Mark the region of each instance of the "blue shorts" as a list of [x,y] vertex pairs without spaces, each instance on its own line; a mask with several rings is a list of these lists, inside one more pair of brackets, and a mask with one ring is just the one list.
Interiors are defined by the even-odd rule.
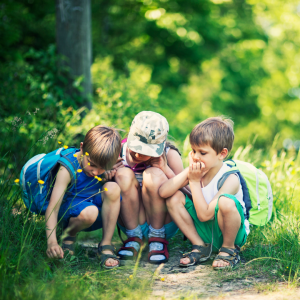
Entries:
[[[92,226],[81,231],[93,231],[102,228],[102,224],[101,211],[102,205],[95,205],[93,202],[89,201],[76,200],[75,198],[72,202],[68,201],[63,202],[61,205],[58,216],[58,220],[59,224],[62,224],[64,230],[68,225],[70,217],[78,217],[81,212],[82,211],[86,208],[90,206],[95,206],[97,207],[99,212],[96,220],[93,224]],[[100,196],[101,198],[101,194],[100,194],[96,196]]]
[[[165,229],[166,238],[167,240],[171,238],[177,233],[178,229],[177,225],[173,222],[173,221],[169,223],[164,225]],[[149,226],[147,222],[143,223],[145,224],[140,225],[142,230],[142,233],[144,237],[148,238],[149,228]],[[121,231],[125,233],[126,235],[126,228],[118,223],[119,228],[120,226]]]

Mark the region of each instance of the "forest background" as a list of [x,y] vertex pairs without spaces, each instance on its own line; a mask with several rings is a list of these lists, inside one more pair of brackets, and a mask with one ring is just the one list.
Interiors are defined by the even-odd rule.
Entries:
[[[12,125],[20,134],[14,141],[6,126],[1,126],[0,131],[6,140],[4,148],[13,152],[17,160],[28,151],[28,146],[39,140],[49,150],[50,140],[46,141],[45,130],[59,129],[58,137],[65,142],[76,144],[88,129],[97,124],[112,125],[127,131],[135,114],[142,110],[154,110],[164,115],[170,123],[170,135],[180,146],[195,124],[208,117],[222,115],[230,116],[235,123],[235,149],[256,139],[255,146],[262,149],[271,144],[276,134],[280,134],[278,148],[299,148],[300,100],[299,74],[300,62],[300,4],[296,1],[265,0],[261,1],[252,0],[174,1],[91,1],[92,21],[92,47],[93,107],[82,120],[81,115],[69,120],[83,105],[83,99],[65,90],[68,74],[67,68],[58,68],[55,44],[55,6],[53,1],[43,1],[43,6],[37,1],[6,1],[0,5],[0,35],[1,39],[0,58],[0,99],[1,109],[0,116],[2,124]],[[83,78],[74,78],[74,87],[79,89]]]
[[[44,223],[24,213],[20,199],[19,186],[13,182],[19,175],[21,168],[28,159],[37,153],[48,152],[59,147],[58,141],[64,145],[79,145],[87,131],[95,125],[103,124],[123,129],[123,137],[128,131],[133,117],[142,110],[153,110],[165,116],[170,124],[170,138],[180,149],[185,157],[189,150],[187,137],[193,127],[207,117],[222,115],[230,116],[235,123],[235,144],[232,153],[235,157],[252,162],[269,176],[273,188],[274,204],[272,222],[262,230],[252,229],[244,254],[248,259],[260,257],[270,257],[276,261],[258,262],[279,278],[292,279],[298,284],[299,274],[299,217],[300,141],[299,134],[300,110],[300,2],[276,0],[151,0],[139,1],[131,0],[91,1],[92,24],[92,76],[93,86],[91,98],[92,110],[87,109],[81,95],[83,77],[72,78],[69,69],[60,62],[65,59],[57,54],[55,31],[56,17],[54,1],[18,0],[5,0],[0,3],[0,123],[1,148],[0,163],[0,278],[2,299],[40,297],[43,292],[45,298],[57,297],[78,298],[86,293],[84,281],[81,293],[74,295],[72,285],[65,282],[65,272],[79,280],[74,269],[58,270],[45,260]],[[119,282],[111,287],[105,283],[107,277],[93,273],[94,278],[100,277],[101,285],[90,283],[96,292],[115,289]],[[143,288],[137,281],[132,288],[140,291],[142,299]],[[17,210],[18,219],[10,213]],[[35,289],[39,283],[39,294]],[[49,286],[49,279],[55,285]],[[123,298],[118,293],[116,299]],[[61,289],[56,288],[61,282]]]

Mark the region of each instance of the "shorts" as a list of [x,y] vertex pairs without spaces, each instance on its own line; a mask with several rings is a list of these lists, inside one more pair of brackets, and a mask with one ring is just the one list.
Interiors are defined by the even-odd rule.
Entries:
[[[218,252],[221,247],[223,243],[223,235],[219,227],[217,220],[217,214],[219,210],[218,201],[215,209],[215,213],[214,220],[210,220],[206,222],[202,222],[198,219],[196,211],[193,202],[186,196],[186,202],[185,207],[191,216],[193,220],[196,229],[199,235],[205,243],[212,243],[212,226],[213,228],[213,252]],[[239,247],[243,246],[246,242],[247,236],[246,229],[244,223],[245,220],[244,215],[243,208],[239,201],[237,200],[235,196],[228,194],[223,194],[219,197],[224,196],[231,199],[235,202],[236,206],[241,218],[241,224],[235,240],[235,245],[239,246]]]
[[[75,198],[72,202],[68,201],[63,202],[61,205],[58,215],[58,220],[59,224],[61,224],[64,230],[68,225],[70,217],[78,217],[81,212],[82,211],[86,208],[90,206],[95,206],[97,207],[99,212],[96,220],[90,227],[83,230],[81,231],[85,231],[87,232],[96,230],[102,228],[102,223],[101,210],[102,206],[96,205],[93,202],[89,201],[76,200]],[[99,193],[98,197],[102,195],[100,194]]]
[[[177,225],[173,222],[173,221],[169,223],[164,225],[165,229],[166,238],[167,240],[171,238],[177,233],[178,229]],[[145,224],[140,225],[142,230],[142,233],[145,238],[148,238],[149,228],[149,226],[147,222],[143,223]],[[123,233],[126,234],[126,228],[118,223],[118,225]]]

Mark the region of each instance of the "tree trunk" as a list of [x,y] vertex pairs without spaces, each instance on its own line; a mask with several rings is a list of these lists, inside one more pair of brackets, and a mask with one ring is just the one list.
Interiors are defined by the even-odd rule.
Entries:
[[[58,53],[66,57],[67,59],[66,64],[70,67],[70,71],[73,79],[83,75],[83,80],[81,84],[81,95],[84,100],[84,105],[90,110],[92,105],[91,100],[92,89],[91,74],[90,69],[91,65],[91,5],[90,0],[56,0],[56,40]],[[72,86],[68,88],[71,90]]]

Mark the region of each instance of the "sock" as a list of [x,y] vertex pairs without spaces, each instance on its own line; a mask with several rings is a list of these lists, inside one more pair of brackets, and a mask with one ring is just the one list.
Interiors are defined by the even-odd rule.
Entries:
[[[149,232],[148,236],[149,238],[154,237],[165,238],[165,229],[164,225],[161,229],[154,229],[150,224],[149,227]],[[163,244],[159,242],[151,242],[149,246],[149,252],[154,250],[158,250],[159,251],[163,250]],[[157,254],[159,255],[152,255],[150,258],[150,260],[164,260],[165,258],[165,256],[161,254]]]
[[[137,237],[141,239],[142,239],[142,231],[140,226],[139,224],[136,228],[131,230],[127,229],[126,230],[126,234],[128,238],[133,237]],[[138,242],[132,241],[127,243],[123,246],[128,247],[132,247],[136,249],[136,251],[139,251],[140,248],[140,244]],[[133,256],[133,252],[129,250],[123,250],[119,251],[120,256],[121,255],[128,256]]]

